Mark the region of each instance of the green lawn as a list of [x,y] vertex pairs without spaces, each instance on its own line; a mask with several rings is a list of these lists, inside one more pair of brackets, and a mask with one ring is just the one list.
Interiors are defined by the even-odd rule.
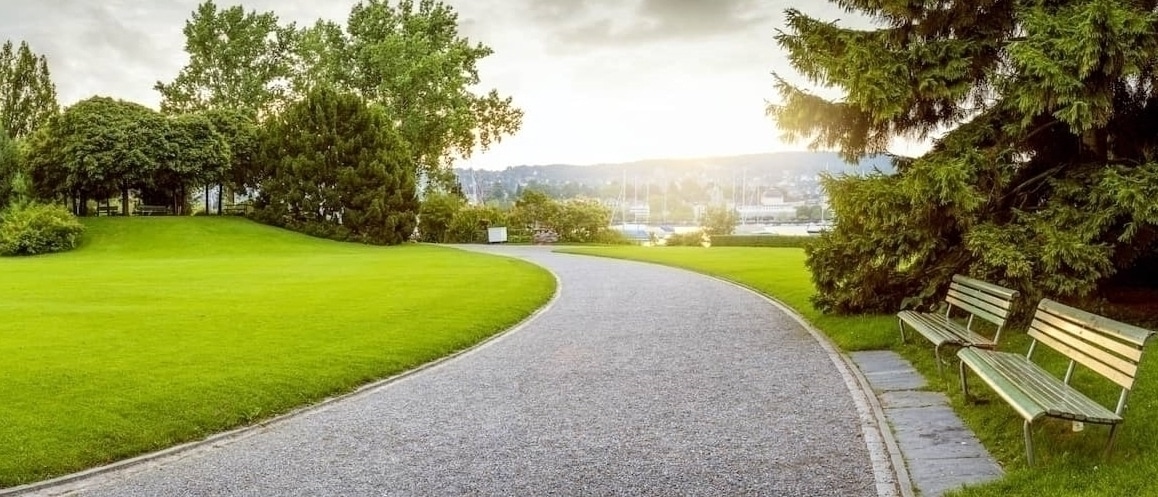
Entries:
[[[809,297],[814,291],[801,249],[720,247],[606,247],[569,249],[565,252],[647,261],[681,267],[728,279],[770,295],[794,308],[844,350],[895,349],[914,363],[929,381],[930,388],[948,392],[954,408],[1004,466],[1008,475],[998,482],[957,492],[951,495],[976,497],[1060,495],[1071,496],[1097,496],[1158,495],[1158,375],[1157,356],[1144,359],[1111,460],[1102,459],[1101,452],[1108,431],[1102,427],[1087,425],[1081,433],[1072,433],[1069,423],[1044,422],[1035,433],[1037,464],[1031,468],[1025,467],[1021,418],[975,378],[970,391],[984,400],[982,404],[966,403],[960,395],[955,367],[946,369],[944,376],[938,376],[930,346],[918,338],[905,345],[900,344],[895,316],[832,316],[819,313],[810,306]],[[1078,372],[1074,382],[1095,392],[1095,396],[1113,405],[1117,390]],[[1002,350],[1024,352],[1028,343],[1026,335],[1018,330],[1008,333],[1002,342]],[[1065,368],[1056,358],[1042,355],[1058,373]]]
[[103,218],[85,220],[88,229],[82,248],[70,253],[28,258],[0,258],[0,487],[18,485],[159,449],[260,420],[411,368],[469,346],[515,324],[546,302],[555,289],[552,275],[525,262],[430,246],[374,247],[316,239],[234,218]]

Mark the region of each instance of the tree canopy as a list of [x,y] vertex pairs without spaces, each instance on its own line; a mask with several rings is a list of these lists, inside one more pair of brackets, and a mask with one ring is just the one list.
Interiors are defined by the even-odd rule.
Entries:
[[29,139],[26,161],[34,193],[43,200],[69,200],[74,202],[74,212],[82,215],[87,212],[86,201],[92,199],[100,200],[120,195],[123,214],[128,214],[130,190],[138,191],[146,204],[173,206],[173,212],[180,213],[184,210],[188,186],[204,184],[226,175],[231,159],[229,143],[206,114],[198,113],[168,117],[139,104],[105,97],[92,97],[68,107]]
[[[481,82],[476,65],[492,51],[459,35],[457,13],[438,0],[403,1],[364,0],[353,6],[346,24],[320,20],[309,26],[281,25],[273,12],[246,11],[240,6],[221,8],[209,0],[198,6],[184,28],[189,61],[172,82],[155,85],[163,97],[162,110],[169,114],[205,112],[230,145],[230,166],[208,181],[233,191],[272,192],[267,201],[296,189],[289,182],[317,182],[313,174],[329,174],[327,168],[293,168],[269,145],[277,140],[269,131],[308,118],[299,106],[291,116],[288,110],[309,99],[329,99],[327,91],[341,95],[335,108],[347,112],[344,98],[355,95],[375,118],[366,122],[383,134],[392,167],[414,170],[432,188],[453,191],[456,182],[449,164],[518,130],[523,113],[495,91],[475,93]],[[353,204],[305,205],[321,201],[322,190],[337,194],[328,183],[313,195],[293,200],[308,211],[333,208],[354,213],[337,223],[345,231],[359,215]],[[398,229],[411,223],[410,179],[397,184],[396,200],[386,204],[399,206]],[[335,227],[310,224],[295,214],[286,219],[277,201],[262,209],[271,221],[286,226]],[[383,175],[370,174],[358,180],[375,193],[383,186],[371,184],[375,177],[385,180],[395,177],[393,172]],[[253,119],[248,124],[217,112],[236,112]],[[386,243],[392,235],[365,235],[376,243]],[[326,131],[334,137],[354,130]],[[259,128],[264,139],[250,139]],[[328,222],[332,213],[321,213]],[[263,152],[255,152],[260,140]],[[348,194],[343,202],[355,202]]]
[[783,76],[776,77],[781,100],[767,109],[789,140],[809,139],[814,148],[838,148],[849,159],[885,152],[894,138],[926,138],[946,129],[931,151],[915,159],[897,158],[897,174],[826,178],[824,184],[836,217],[836,228],[809,249],[808,262],[818,289],[817,305],[838,312],[883,311],[930,302],[958,271],[1024,290],[1031,301],[1046,294],[1062,298],[1088,296],[1116,275],[1154,266],[1158,221],[1158,134],[1152,133],[1158,124],[1158,15],[1154,1],[1072,0],[1029,2],[1018,0],[963,1],[841,0],[836,4],[877,20],[875,29],[855,30],[788,10],[788,29],[777,37],[796,70],[810,83],[841,91],[838,100],[827,100]]
[[418,207],[416,171],[406,146],[380,108],[370,106],[361,96],[320,85],[309,92],[304,100],[295,103],[265,126],[260,145],[261,162],[267,167],[257,202],[258,218],[270,223],[322,237],[376,244],[396,244],[405,241],[414,232]]
[[341,52],[349,57],[349,71],[346,83],[369,100],[383,105],[395,119],[421,167],[428,172],[436,172],[442,164],[455,156],[469,156],[476,147],[487,147],[504,135],[515,132],[521,124],[522,112],[513,106],[510,97],[503,98],[494,90],[478,96],[470,90],[481,83],[477,63],[494,52],[489,48],[459,35],[457,15],[450,6],[436,0],[403,0],[392,6],[388,0],[366,0],[352,7],[347,26],[347,48]]
[[127,198],[129,189],[144,186],[158,166],[158,153],[167,148],[165,144],[166,123],[162,116],[142,105],[106,97],[93,97],[71,105],[30,138],[27,162],[34,192],[43,199],[71,199],[77,202],[77,214],[85,214],[84,200],[108,198],[118,193]]
[[5,129],[10,137],[17,139],[28,136],[59,111],[55,87],[51,79],[46,58],[42,55],[34,54],[27,43],[22,41],[16,49],[11,41],[6,41],[0,48],[0,128]]
[[277,15],[270,12],[247,11],[240,5],[220,9],[212,0],[208,0],[199,5],[185,25],[183,32],[186,38],[185,50],[189,55],[189,62],[170,83],[157,82],[154,87],[162,96],[161,110],[167,114],[217,109],[241,110],[253,115],[275,112],[287,96],[290,73],[290,52],[294,39],[292,26],[281,27]]

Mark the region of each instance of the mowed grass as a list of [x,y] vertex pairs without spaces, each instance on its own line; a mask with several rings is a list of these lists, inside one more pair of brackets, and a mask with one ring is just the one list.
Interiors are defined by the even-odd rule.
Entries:
[[316,239],[236,218],[102,218],[86,220],[86,241],[76,252],[27,258],[0,258],[0,488],[23,484],[175,445],[270,417],[414,367],[474,344],[519,322],[550,299],[556,283],[549,273],[525,262],[433,246],[372,247]]
[[[1101,457],[1108,431],[1102,426],[1086,425],[1083,431],[1074,433],[1069,423],[1053,420],[1041,421],[1034,434],[1037,462],[1032,468],[1025,465],[1021,418],[978,379],[971,378],[971,393],[980,399],[981,403],[966,402],[960,391],[955,363],[938,376],[931,345],[918,336],[901,345],[895,316],[835,316],[818,313],[808,299],[815,292],[801,249],[721,247],[605,247],[568,249],[563,252],[645,261],[680,267],[727,279],[758,290],[789,305],[846,351],[894,349],[911,361],[928,380],[929,388],[947,393],[954,408],[1008,472],[997,482],[963,489],[948,495],[976,497],[1058,495],[1088,497],[1110,497],[1158,494],[1158,368],[1153,345],[1146,352],[1112,456],[1108,460]],[[1116,403],[1118,388],[1079,368],[1073,382],[1111,407]],[[1023,353],[1030,343],[1023,330],[1016,329],[1006,333],[1001,350]],[[1040,347],[1034,358],[1041,358],[1057,374],[1064,372],[1065,361]]]

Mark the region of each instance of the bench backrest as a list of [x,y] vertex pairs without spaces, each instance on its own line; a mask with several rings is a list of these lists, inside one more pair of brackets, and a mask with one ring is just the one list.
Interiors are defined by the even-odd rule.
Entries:
[[1028,333],[1035,340],[1028,351],[1031,356],[1036,343],[1041,343],[1069,358],[1070,364],[1064,380],[1068,384],[1076,362],[1105,377],[1123,388],[1117,411],[1120,415],[1125,401],[1125,395],[1132,387],[1145,343],[1155,332],[1084,311],[1044,298],[1038,306]]
[[998,341],[1000,332],[1012,310],[1013,303],[1019,295],[1017,291],[961,275],[954,275],[945,299],[950,306],[949,311],[954,307],[964,310],[972,315],[990,322],[998,327],[997,333],[994,337],[994,343]]

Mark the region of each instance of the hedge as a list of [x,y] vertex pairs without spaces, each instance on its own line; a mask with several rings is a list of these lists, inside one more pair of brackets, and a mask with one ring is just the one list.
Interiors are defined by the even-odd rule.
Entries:
[[718,247],[772,247],[803,248],[812,241],[815,237],[805,236],[771,235],[717,235],[711,237],[711,246]]

